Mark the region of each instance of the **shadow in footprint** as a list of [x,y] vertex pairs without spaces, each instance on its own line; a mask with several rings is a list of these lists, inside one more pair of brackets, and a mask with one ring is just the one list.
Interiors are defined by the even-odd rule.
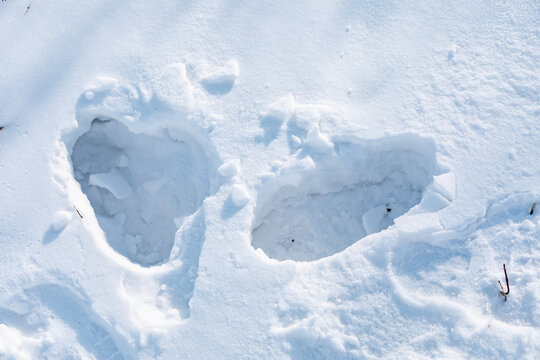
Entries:
[[177,235],[180,238],[177,240],[178,246],[173,248],[171,256],[173,263],[177,261],[181,264],[180,268],[162,277],[163,283],[167,285],[167,289],[170,296],[172,305],[179,310],[183,318],[188,318],[190,314],[189,302],[193,295],[194,287],[198,273],[199,260],[205,237],[206,227],[204,209],[201,209],[186,221]]
[[262,116],[259,118],[260,126],[263,130],[263,135],[258,135],[255,139],[256,141],[262,143],[267,146],[274,140],[278,137],[282,124],[282,120],[271,116]]

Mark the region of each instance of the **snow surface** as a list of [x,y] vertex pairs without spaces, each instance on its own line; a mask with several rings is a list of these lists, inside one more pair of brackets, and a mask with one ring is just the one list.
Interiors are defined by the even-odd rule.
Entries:
[[[292,359],[467,358],[538,359],[540,352],[540,209],[531,212],[532,203],[540,203],[540,6],[537,1],[382,2],[378,1],[164,1],[21,2],[9,0],[0,3],[0,278],[0,359]],[[511,290],[505,303],[497,281],[504,282],[503,263],[507,268]]]

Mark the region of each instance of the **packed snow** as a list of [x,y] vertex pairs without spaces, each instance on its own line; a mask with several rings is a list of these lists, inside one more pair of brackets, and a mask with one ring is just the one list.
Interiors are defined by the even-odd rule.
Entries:
[[540,354],[540,241],[540,100],[540,4],[534,1],[432,2],[323,1],[195,2],[162,1],[20,2],[9,0],[0,2],[0,255],[0,359],[388,359],[463,358],[538,359]]

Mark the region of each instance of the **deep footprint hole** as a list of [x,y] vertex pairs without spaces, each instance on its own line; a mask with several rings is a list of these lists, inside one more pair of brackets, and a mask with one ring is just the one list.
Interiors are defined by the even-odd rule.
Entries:
[[181,141],[176,135],[174,139],[165,132],[163,136],[134,133],[119,121],[113,119],[107,120],[94,119],[89,130],[76,140],[71,155],[74,175],[93,208],[98,221],[112,248],[132,261],[144,266],[151,266],[165,262],[169,258],[177,229],[183,218],[192,214],[201,206],[204,199],[210,194],[211,188],[210,179],[215,176],[215,168],[206,156],[204,146],[188,133],[181,133]]
[[[310,261],[325,257],[341,251],[367,235],[381,231],[391,226],[396,218],[404,214],[421,201],[425,189],[439,172],[435,156],[435,146],[432,140],[413,135],[406,135],[353,143],[349,142],[336,143],[336,152],[330,158],[318,162],[314,169],[282,176],[268,182],[260,191],[252,225],[252,247],[261,249],[271,258],[282,260]],[[290,180],[296,177],[303,180]]]

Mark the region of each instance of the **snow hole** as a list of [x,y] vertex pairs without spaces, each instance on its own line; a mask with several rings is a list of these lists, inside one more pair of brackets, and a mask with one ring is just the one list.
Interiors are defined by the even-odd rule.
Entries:
[[156,136],[134,133],[119,121],[94,119],[87,132],[78,138],[74,145],[71,157],[75,177],[91,204],[110,245],[118,252],[132,261],[144,266],[149,266],[162,263],[169,258],[178,226],[184,218],[196,212],[210,191],[210,175],[215,171],[206,157],[203,145],[190,135],[182,132],[173,138],[168,131],[163,130],[164,136]]
[[296,165],[289,169],[282,169],[276,178],[265,183],[259,193],[252,226],[252,246],[263,250],[269,257],[281,260],[312,261],[341,251],[367,235],[381,231],[391,226],[396,218],[404,214],[421,201],[425,189],[433,180],[433,176],[439,173],[435,155],[435,145],[432,140],[409,134],[375,140],[334,142],[336,150],[329,157],[313,162],[309,156],[302,159],[303,169]]

